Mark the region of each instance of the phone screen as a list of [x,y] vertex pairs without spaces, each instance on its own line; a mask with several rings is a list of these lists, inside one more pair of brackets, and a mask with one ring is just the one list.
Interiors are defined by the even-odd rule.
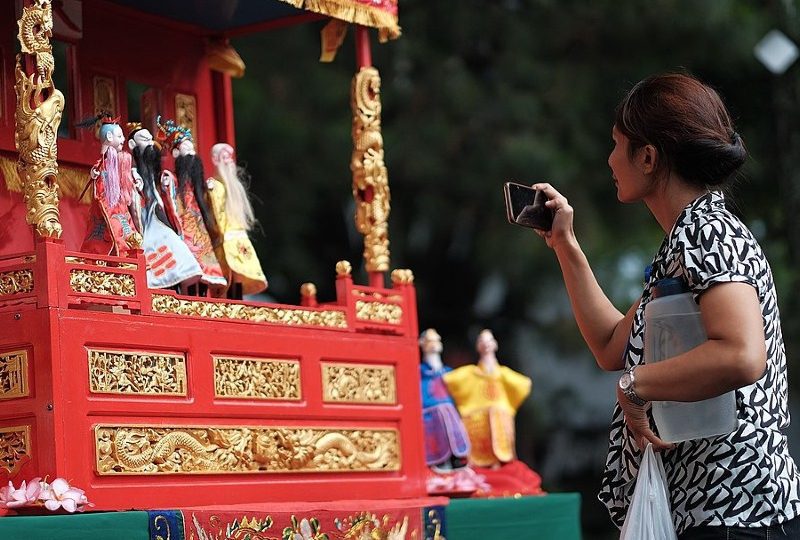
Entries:
[[511,182],[507,182],[504,186],[506,199],[507,217],[510,223],[541,230],[549,231],[552,225],[553,211],[545,206],[547,198],[543,192],[524,185]]

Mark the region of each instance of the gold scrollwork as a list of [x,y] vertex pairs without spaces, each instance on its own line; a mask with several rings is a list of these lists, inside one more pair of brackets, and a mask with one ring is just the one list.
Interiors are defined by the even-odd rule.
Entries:
[[169,354],[156,352],[99,350],[90,348],[87,350],[88,358],[90,392],[97,393],[146,395],[166,395],[187,396],[186,358],[183,354]]
[[393,366],[338,363],[326,363],[322,362],[323,391],[323,402],[396,404],[396,385],[395,370]]
[[306,325],[330,328],[347,328],[347,321],[344,312],[339,310],[315,310],[280,307],[257,306],[235,303],[201,301],[197,300],[187,300],[168,295],[152,294],[152,309],[156,312],[161,313],[194,316],[206,318],[240,320],[289,325]]
[[351,161],[351,169],[353,176],[352,188],[356,206],[355,220],[357,229],[364,235],[364,260],[367,271],[383,272],[389,269],[388,217],[390,210],[390,194],[388,182],[388,172],[384,162],[384,152],[381,128],[380,75],[374,67],[363,67],[354,77],[351,88],[352,128],[352,136],[354,148]]
[[30,432],[30,426],[25,425],[21,426],[0,427],[0,468],[5,468],[8,472],[9,476],[14,476],[25,461],[29,460],[31,455]]
[[[76,264],[109,267],[109,262],[101,259],[95,259],[72,256],[65,256],[65,262],[68,264]],[[123,262],[113,262],[110,267],[124,269],[136,270],[139,266],[135,263]]]
[[[336,520],[336,526],[343,534],[343,539],[352,539],[356,540],[365,539],[398,540],[405,540],[408,530],[409,521],[408,516],[404,516],[402,520],[397,520],[392,526],[390,517],[386,515],[379,519],[376,514],[368,512],[362,512],[353,516],[349,516],[342,520]],[[416,537],[416,531],[412,531],[411,535],[412,539]]]
[[[33,4],[24,7],[18,23],[19,28],[18,37],[21,47],[21,54],[17,54],[15,74],[17,103],[15,117],[15,144],[20,157],[16,167],[23,182],[24,198],[27,207],[26,222],[35,227],[38,234],[44,237],[60,237],[62,229],[59,219],[58,201],[59,197],[57,153],[57,134],[65,103],[63,94],[55,88],[52,77],[55,65],[50,41],[53,27],[52,8],[49,0],[34,0]],[[23,68],[22,53],[33,59],[34,72],[28,75]]]
[[34,276],[31,270],[26,269],[4,272],[0,272],[0,296],[20,294],[24,294],[32,292],[34,288]]
[[301,400],[300,363],[296,360],[286,360],[222,357],[214,356],[215,396],[222,398],[241,398],[283,400]]
[[70,271],[70,287],[73,292],[78,293],[89,293],[101,295],[107,295],[131,297],[136,295],[135,281],[132,275],[79,269],[74,269]]
[[393,284],[400,285],[409,285],[414,283],[414,275],[411,269],[396,269],[391,272],[391,279]]
[[370,302],[358,300],[356,303],[356,318],[363,321],[378,322],[398,325],[402,323],[403,310],[401,305],[381,302]]
[[175,112],[176,114],[175,123],[191,130],[192,134],[197,138],[196,111],[196,98],[192,95],[178,93],[175,96]]
[[18,350],[0,354],[0,400],[19,398],[24,397],[29,395],[28,379],[28,362],[26,350]]
[[111,77],[101,76],[98,75],[93,77],[93,90],[94,110],[95,114],[107,113],[113,116],[117,114],[116,84],[115,79]]
[[208,427],[171,426],[98,425],[94,429],[97,473],[101,475],[137,474],[142,475],[232,473],[398,471],[401,465],[399,435],[396,429],[340,429],[301,427],[212,426]]

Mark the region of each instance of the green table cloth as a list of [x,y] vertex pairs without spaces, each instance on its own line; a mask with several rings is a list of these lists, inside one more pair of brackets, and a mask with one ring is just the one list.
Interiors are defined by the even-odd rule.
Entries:
[[104,512],[67,515],[23,516],[8,516],[0,517],[0,540],[103,540],[107,539],[120,540],[149,540],[148,513],[143,511],[130,511],[128,512]]

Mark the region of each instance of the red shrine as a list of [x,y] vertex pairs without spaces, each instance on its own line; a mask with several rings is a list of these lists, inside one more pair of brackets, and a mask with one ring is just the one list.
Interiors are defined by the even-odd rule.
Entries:
[[[381,157],[379,77],[370,64],[369,27],[377,28],[382,38],[398,36],[396,0],[265,1],[167,2],[141,0],[29,0],[0,4],[0,371],[0,483],[41,477],[63,477],[84,490],[99,510],[282,501],[378,500],[403,499],[405,506],[423,507],[425,498],[415,291],[410,270],[393,270],[389,287],[384,280],[390,269],[387,234],[388,184]],[[213,142],[234,142],[231,77],[244,68],[227,37],[325,17],[356,24],[359,65],[353,83],[353,187],[359,229],[364,235],[369,285],[354,284],[346,260],[330,270],[338,291],[334,302],[317,303],[314,284],[303,284],[299,305],[279,305],[184,295],[147,287],[145,259],[140,251],[128,258],[79,253],[86,227],[88,170],[98,157],[98,141],[91,132],[73,129],[76,120],[104,110],[151,126],[159,113],[193,129],[199,155],[207,156]],[[17,35],[23,51],[15,61]],[[158,56],[159,63],[139,61]]]

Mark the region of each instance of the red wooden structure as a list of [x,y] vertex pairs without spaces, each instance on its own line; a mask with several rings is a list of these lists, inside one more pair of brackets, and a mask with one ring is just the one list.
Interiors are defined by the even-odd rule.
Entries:
[[[280,305],[184,296],[147,287],[145,257],[117,258],[78,253],[85,229],[86,205],[78,200],[98,151],[97,139],[63,126],[58,141],[61,239],[36,231],[24,221],[34,202],[23,200],[27,180],[16,166],[15,132],[14,43],[21,6],[5,1],[0,6],[0,354],[0,483],[42,476],[63,477],[84,489],[99,509],[143,508],[279,501],[327,501],[341,499],[411,499],[425,496],[418,366],[416,300],[411,271],[394,270],[391,288],[383,284],[389,256],[377,262],[366,259],[370,286],[354,285],[347,262],[336,265],[336,301],[318,304],[311,284],[304,286],[301,305]],[[65,0],[54,6],[57,61],[63,59],[65,112],[71,122],[105,107],[128,119],[128,103],[139,102],[138,118],[148,122],[157,113],[192,124],[200,155],[207,155],[213,142],[234,142],[230,74],[215,71],[214,47],[224,47],[226,35],[330,16],[316,1],[317,12],[308,12],[277,2],[196,2],[222,10],[204,14],[222,28],[208,27],[194,7],[181,3],[192,21],[170,19],[171,2],[88,0]],[[351,21],[380,28],[383,34],[396,35],[396,2],[352,0]],[[358,28],[359,64],[370,66],[367,27]],[[388,206],[388,186],[369,187],[368,205],[383,188]],[[365,192],[354,170],[354,195]]]

